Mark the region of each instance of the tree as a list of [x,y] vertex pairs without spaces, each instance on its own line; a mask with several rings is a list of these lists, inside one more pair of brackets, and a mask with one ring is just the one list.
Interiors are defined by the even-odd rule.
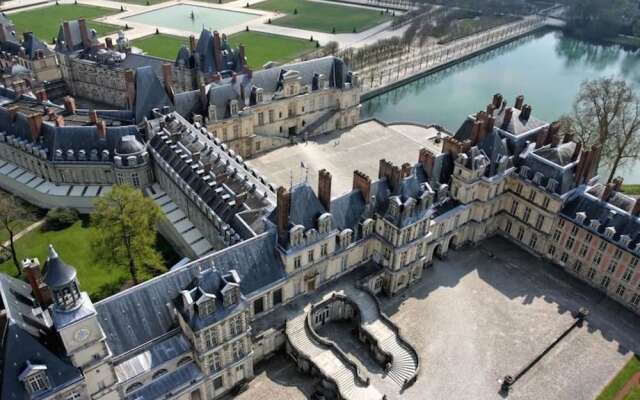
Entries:
[[15,237],[22,224],[28,217],[28,212],[25,210],[14,196],[0,194],[0,228],[1,228],[8,233],[8,239],[6,243],[0,243],[0,247],[10,254],[18,274],[18,275],[22,274],[15,247]]
[[162,216],[159,206],[150,199],[145,197],[139,190],[127,185],[116,185],[108,194],[96,200],[95,209],[91,216],[92,222],[96,228],[97,233],[93,241],[96,257],[116,265],[127,266],[134,284],[140,283],[140,273],[161,270],[163,266],[161,256],[154,247],[156,236],[157,225]]
[[607,183],[612,180],[617,168],[633,156],[628,153],[637,139],[638,131],[635,121],[637,117],[637,107],[638,99],[633,90],[625,81],[612,78],[602,78],[583,82],[573,106],[572,114],[561,118],[564,133],[570,133],[586,146],[597,145],[602,149],[602,162],[612,170]]

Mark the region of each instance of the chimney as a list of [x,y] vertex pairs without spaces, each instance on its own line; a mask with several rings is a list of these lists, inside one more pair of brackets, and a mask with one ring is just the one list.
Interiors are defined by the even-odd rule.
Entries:
[[401,173],[400,168],[385,160],[386,159],[381,159],[379,165],[379,178],[386,178],[392,192],[396,192],[398,190],[401,178]]
[[105,42],[107,49],[113,49],[113,41],[111,37],[107,37],[106,39],[105,37]]
[[281,241],[285,240],[288,229],[288,225],[290,208],[291,195],[284,187],[280,186],[277,190],[277,223],[278,235]]
[[556,146],[560,143],[560,137],[559,132],[561,125],[559,121],[555,121],[550,124],[548,129],[549,131],[547,139],[549,141]]
[[[475,143],[472,142],[472,146],[482,141],[485,137],[487,132],[485,127],[486,125],[486,120],[484,117],[483,120],[479,121],[477,138]],[[484,113],[483,118],[485,114]]]
[[213,52],[216,69],[217,71],[221,71],[227,69],[222,65],[223,61],[221,43],[220,35],[218,31],[214,31],[213,40]]
[[36,142],[40,136],[42,124],[42,120],[43,118],[42,114],[34,113],[29,116],[28,119],[32,141]]
[[492,132],[495,125],[495,117],[492,115],[491,115],[487,118],[486,123],[486,125],[485,130],[487,134]]
[[557,134],[552,134],[551,137],[551,146],[553,147],[557,147],[560,143],[560,136]]
[[497,94],[494,94],[492,101],[493,108],[496,109],[500,108],[502,104],[503,100],[503,96],[499,93],[495,93]]
[[524,96],[522,95],[518,95],[516,98],[514,106],[516,109],[521,110],[524,104]]
[[75,100],[73,97],[69,96],[65,96],[64,101],[65,110],[69,113],[71,114],[75,114],[76,112],[76,105]]
[[245,64],[245,48],[243,44],[239,44],[238,49],[239,47],[239,54],[240,64],[243,65]]
[[331,185],[332,177],[329,171],[323,169],[319,171],[318,182],[318,197],[320,201],[324,207],[328,212],[330,211],[331,195]]
[[364,199],[365,203],[367,203],[370,201],[371,181],[370,177],[359,170],[355,170],[353,174],[353,189],[360,191]]
[[503,120],[502,125],[503,129],[507,127],[508,127],[509,124],[511,120],[513,113],[513,108],[506,108],[504,112]]
[[135,72],[131,69],[127,69],[125,72],[125,79],[127,94],[128,108],[132,110],[134,106],[136,94],[135,81]]
[[78,20],[78,24],[82,41],[84,48],[90,48],[91,46],[91,42],[89,38],[89,32],[86,24],[86,20],[83,18],[79,19]]
[[162,68],[165,90],[170,99],[173,101],[174,97],[173,83],[173,79],[172,64],[170,63],[163,63]]
[[549,128],[545,128],[540,130],[537,134],[536,139],[536,143],[535,148],[539,148],[543,146],[546,142],[548,134],[549,134]]
[[522,110],[520,114],[520,119],[526,121],[530,118],[531,114],[532,108],[530,105],[526,104],[522,107]]
[[610,197],[613,191],[614,186],[612,183],[608,183],[605,187],[602,194],[601,199],[602,201],[607,202]]
[[96,125],[97,129],[97,133],[100,139],[106,139],[107,130],[106,123],[104,120],[99,120]]
[[632,210],[632,215],[638,217],[640,217],[640,197],[637,197],[634,206]]
[[191,53],[194,53],[196,48],[196,40],[194,35],[190,35],[189,38],[189,49]]
[[201,104],[203,109],[203,114],[208,114],[208,101],[207,96],[206,85],[202,82],[199,87],[199,91]]
[[408,177],[411,173],[411,164],[407,163],[403,163],[401,167],[401,177],[404,178]]
[[98,118],[96,110],[93,110],[93,109],[89,111],[89,118],[92,125],[96,125],[98,122]]
[[622,183],[623,185],[624,180],[622,177],[618,176],[612,180],[613,186],[613,190],[616,192],[620,192],[622,188]]
[[478,143],[481,129],[482,129],[482,123],[481,121],[476,119],[473,124],[471,132],[471,139],[472,145],[474,145]]
[[70,28],[69,23],[68,21],[64,21],[63,24],[63,32],[64,36],[65,44],[68,50],[72,50],[73,45],[72,42],[72,37]]
[[47,93],[45,89],[41,89],[35,92],[37,99],[41,102],[46,102],[48,99]]
[[421,148],[419,152],[419,162],[422,166],[425,173],[430,177],[432,176],[435,159],[434,154],[425,148]]
[[37,258],[33,259],[26,259],[21,262],[23,274],[30,285],[34,296],[41,308],[46,309],[52,302],[51,292],[45,283],[44,283],[40,268],[40,264]]
[[577,142],[571,159],[573,162],[577,160],[579,156],[581,151],[582,144],[581,142]]
[[64,126],[64,117],[61,115],[56,115],[55,118],[55,123],[56,127],[60,127]]
[[11,120],[11,122],[15,122],[18,110],[18,107],[14,105],[11,105],[6,108]]
[[486,107],[486,113],[488,116],[492,116],[495,109],[496,108],[492,105],[494,104],[488,104]]

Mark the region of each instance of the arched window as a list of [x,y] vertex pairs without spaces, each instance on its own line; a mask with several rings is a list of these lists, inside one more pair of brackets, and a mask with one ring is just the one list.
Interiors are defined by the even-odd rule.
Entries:
[[190,362],[192,362],[192,358],[188,356],[186,356],[179,360],[177,364],[178,367],[185,365]]
[[153,380],[154,380],[169,372],[165,369],[161,369],[159,370],[153,374],[152,379]]
[[125,393],[130,393],[142,387],[143,386],[142,383],[138,382],[136,382],[129,386],[125,391]]

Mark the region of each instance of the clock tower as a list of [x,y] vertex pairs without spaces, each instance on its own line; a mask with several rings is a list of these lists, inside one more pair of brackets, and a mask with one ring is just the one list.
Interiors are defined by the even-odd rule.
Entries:
[[45,273],[44,281],[51,291],[53,303],[50,307],[50,311],[54,326],[59,335],[65,350],[73,365],[81,370],[84,376],[87,392],[92,398],[96,395],[107,400],[119,398],[115,389],[117,380],[112,364],[110,363],[111,353],[104,334],[97,317],[97,313],[89,297],[86,292],[81,292],[75,268],[63,262],[50,244],[48,257],[44,269]]

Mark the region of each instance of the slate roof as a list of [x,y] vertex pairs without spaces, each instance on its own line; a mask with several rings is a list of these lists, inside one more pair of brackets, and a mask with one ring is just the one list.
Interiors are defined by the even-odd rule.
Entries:
[[[592,231],[602,238],[623,247],[619,240],[622,235],[627,235],[632,239],[627,247],[626,245],[626,250],[631,251],[635,248],[636,244],[640,243],[640,219],[607,202],[603,201],[594,195],[582,191],[565,203],[560,212],[562,216],[573,220],[578,212],[584,212],[586,215],[583,228]],[[614,227],[616,232],[611,239],[607,238],[604,234],[606,227]],[[590,227],[590,221],[594,219],[600,222],[599,228],[595,230]]]
[[535,151],[535,155],[536,154],[560,166],[564,166],[572,162],[572,157],[576,146],[576,142],[566,142],[568,143],[563,143],[556,146],[546,146]]
[[205,377],[195,362],[191,362],[179,367],[173,371],[153,380],[150,384],[144,386],[128,394],[123,398],[126,400],[153,400],[163,398],[169,393],[182,388],[182,386],[191,385],[192,382],[201,380]]
[[169,272],[99,302],[95,305],[99,319],[104,330],[111,350],[117,356],[132,350],[178,327],[172,312],[172,303],[183,289],[191,284],[198,270],[198,265],[214,265],[217,270],[226,273],[232,269],[236,270],[241,278],[240,289],[243,294],[247,295],[276,283],[285,278],[285,273],[275,249],[275,233],[265,233],[210,255],[188,265]]
[[[78,20],[68,21],[71,39],[71,44],[65,43],[64,29],[63,24],[60,25],[56,42],[55,51],[62,53],[67,53],[85,49],[83,43],[80,25]],[[89,40],[94,44],[98,44],[98,39],[96,35],[94,35],[87,23],[86,29]],[[66,47],[70,45],[70,48]]]
[[312,228],[316,228],[316,221],[319,216],[326,212],[326,210],[311,187],[307,182],[293,187],[291,191],[290,213],[289,220],[292,225],[302,225],[307,229]]
[[67,285],[76,279],[76,269],[68,265],[62,261],[51,245],[49,245],[49,255],[44,267],[45,274],[44,277],[44,281],[47,285],[49,287],[53,289],[57,289]]
[[146,117],[151,117],[151,111],[155,108],[160,108],[167,106],[173,108],[173,104],[169,98],[161,82],[151,66],[137,68],[135,76],[136,80],[135,116],[136,122],[139,123]]
[[38,336],[45,318],[31,295],[31,287],[23,282],[0,273],[0,296],[3,308],[7,311],[7,323],[0,347],[2,355],[0,359],[0,369],[2,373],[2,389],[0,397],[4,400],[21,400],[29,398],[23,383],[18,378],[28,363],[47,365],[47,374],[52,388],[48,393],[53,393],[73,382],[82,379],[80,371],[71,365],[70,361],[54,354],[43,340]]
[[42,51],[46,57],[52,53],[48,46],[34,35],[32,32],[26,32],[23,34],[24,38],[22,45],[25,49],[26,55],[31,59],[35,59],[37,51]]

